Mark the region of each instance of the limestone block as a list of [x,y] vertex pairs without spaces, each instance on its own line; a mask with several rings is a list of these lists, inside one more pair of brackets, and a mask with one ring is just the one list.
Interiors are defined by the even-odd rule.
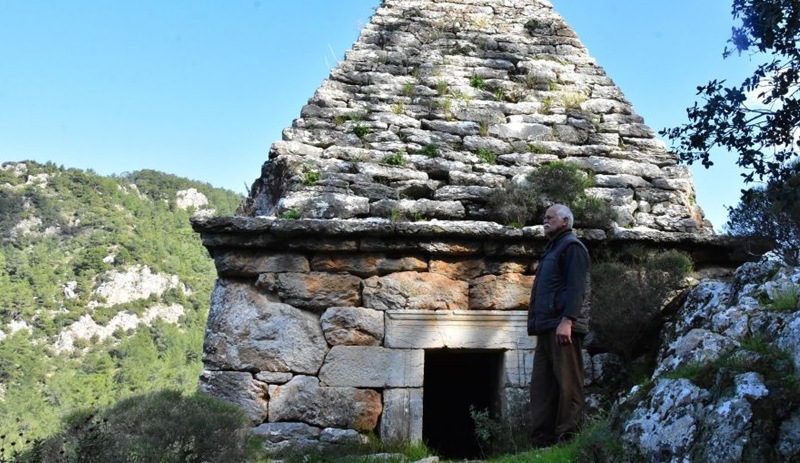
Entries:
[[463,281],[456,281],[439,274],[412,272],[399,272],[382,277],[372,277],[364,281],[362,290],[363,306],[379,310],[397,310],[402,309],[421,310],[447,310],[466,309],[468,305],[468,283]]
[[446,159],[440,157],[430,158],[426,156],[420,156],[412,158],[413,165],[418,169],[428,174],[430,178],[441,179],[447,179],[451,172],[468,172],[471,170],[471,166],[469,166],[463,162]]
[[256,283],[256,287],[277,295],[283,302],[299,308],[317,311],[321,311],[333,306],[358,306],[360,301],[359,290],[361,279],[353,275],[331,274],[320,272],[313,272],[309,273],[269,273],[261,274]]
[[380,347],[366,346],[334,346],[328,355],[320,371],[319,376],[321,383],[327,386],[344,387],[357,387],[361,388],[370,387],[378,388],[391,387],[419,387],[423,386],[424,366],[424,351],[415,349],[409,350],[388,349]]
[[513,349],[504,352],[504,379],[506,387],[528,387],[530,383],[532,369],[533,363],[534,351],[529,349]]
[[422,124],[422,128],[454,134],[461,136],[476,135],[479,133],[480,126],[478,123],[471,121],[455,121],[429,120],[423,120]]
[[490,196],[493,190],[492,188],[483,186],[470,186],[449,185],[439,188],[434,194],[433,200],[441,201],[457,201],[470,200],[483,202]]
[[490,151],[498,155],[512,152],[511,145],[507,142],[499,139],[479,136],[465,136],[463,142],[463,146],[466,151],[476,152],[481,149]]
[[319,438],[321,431],[320,429],[304,423],[281,422],[279,423],[263,423],[256,427],[251,431],[253,435],[260,437],[269,442],[275,443],[290,440],[297,440],[301,439],[314,440]]
[[491,125],[488,132],[490,135],[505,139],[518,139],[522,140],[535,141],[547,139],[548,140],[552,139],[551,128],[545,125],[532,123],[514,122],[510,123]]
[[535,345],[535,338],[527,335],[527,311],[439,311],[435,312],[421,311],[388,311],[386,321],[386,333],[384,345],[389,348],[412,349],[449,348],[504,349],[533,349]]
[[294,374],[287,372],[279,372],[261,371],[254,376],[259,381],[269,384],[284,384],[289,381],[290,381]]
[[336,218],[349,218],[359,216],[368,213],[368,199],[358,196],[339,193],[297,192],[292,192],[279,201],[279,210],[284,211],[296,208],[300,212],[301,217],[325,219]]
[[321,148],[297,142],[283,141],[275,141],[271,147],[271,152],[277,155],[296,155],[310,157],[320,157],[323,151]]
[[316,316],[288,305],[274,302],[248,285],[219,279],[213,291],[204,344],[204,361],[207,368],[220,369],[307,373],[316,373],[320,367],[328,348]]
[[494,188],[505,186],[508,182],[508,180],[505,176],[482,173],[483,174],[470,173],[455,171],[451,171],[449,174],[450,184],[455,185],[471,185],[484,186]]
[[413,219],[419,217],[426,219],[456,220],[465,218],[465,210],[463,205],[457,201],[433,201],[425,198],[417,200],[383,200],[372,203],[370,207],[370,213],[372,216],[385,217],[395,217],[400,216],[404,219]]
[[260,273],[271,272],[309,272],[309,262],[304,256],[296,254],[257,254],[252,251],[232,250],[220,250],[214,254],[215,265],[220,276],[255,276]]
[[368,163],[359,163],[355,166],[358,173],[365,174],[374,177],[379,177],[391,180],[427,180],[428,176],[426,173],[417,171],[418,170],[408,168]]
[[633,175],[648,179],[663,177],[663,175],[657,166],[628,160],[607,158],[596,156],[591,156],[587,158],[577,157],[564,159],[565,162],[573,162],[579,165],[583,168],[591,169],[596,174],[624,174]]
[[401,389],[383,389],[383,411],[380,428],[381,440],[385,442],[407,442],[414,443],[422,441],[423,397],[423,390],[419,388],[405,388]]
[[317,378],[308,376],[297,376],[288,383],[274,388],[271,392],[269,415],[269,422],[290,421],[304,422],[314,426],[353,429],[364,432],[370,432],[376,429],[378,419],[382,411],[381,397],[379,393],[372,390],[347,387],[321,387]]
[[331,307],[321,317],[321,325],[326,339],[330,345],[359,345],[376,346],[382,343],[384,335],[384,316],[383,312],[371,309],[351,307]]
[[488,260],[485,258],[474,259],[470,258],[444,258],[430,260],[430,271],[433,273],[438,273],[456,280],[468,280],[489,274],[504,273],[522,273],[528,269],[529,263],[524,260],[508,261],[500,261]]
[[634,175],[622,174],[609,175],[605,174],[599,174],[594,176],[594,186],[606,188],[636,188],[649,187],[652,185],[642,178]]
[[266,384],[254,380],[253,375],[246,372],[224,371],[206,371],[201,374],[198,390],[220,399],[237,405],[244,409],[247,416],[253,424],[263,423],[268,414],[268,397]]
[[361,182],[350,185],[350,188],[353,193],[359,196],[367,197],[371,201],[375,201],[387,199],[399,199],[399,193],[393,188],[381,184]]
[[336,253],[332,254],[317,254],[311,261],[311,269],[318,272],[339,273],[350,273],[362,277],[366,277],[404,271],[426,271],[428,266],[427,262],[420,256],[389,257],[384,253],[368,254],[349,254]]
[[350,429],[326,428],[322,430],[319,436],[320,442],[331,444],[344,445],[354,445],[365,444],[369,441],[368,437],[354,430]]
[[508,273],[497,276],[493,275],[488,275],[474,279],[470,282],[469,303],[470,310],[523,310],[527,308],[530,298],[530,294],[533,282],[533,276],[516,273]]

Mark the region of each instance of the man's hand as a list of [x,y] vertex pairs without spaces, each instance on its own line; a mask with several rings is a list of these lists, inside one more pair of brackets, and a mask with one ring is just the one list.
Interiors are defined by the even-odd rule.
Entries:
[[559,324],[556,329],[556,339],[559,345],[568,345],[572,343],[572,320],[564,316]]

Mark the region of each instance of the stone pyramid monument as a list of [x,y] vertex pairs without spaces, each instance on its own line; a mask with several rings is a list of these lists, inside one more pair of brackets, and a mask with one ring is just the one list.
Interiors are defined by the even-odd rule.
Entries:
[[[615,222],[606,228],[576,227],[590,251],[617,249],[631,243],[691,251],[697,265],[731,265],[730,249],[718,240],[696,204],[691,172],[669,153],[547,0],[384,0],[354,45],[271,150],[240,216],[195,219],[192,224],[215,260],[218,278],[211,302],[200,389],[242,406],[271,450],[302,446],[318,449],[361,441],[371,434],[388,441],[424,441],[446,456],[468,451],[475,439],[470,407],[502,416],[526,401],[535,339],[526,334],[526,311],[537,255],[546,242],[541,225],[513,228],[497,221],[487,204],[493,191],[526,182],[529,173],[557,161],[573,163],[593,175],[588,194],[606,202],[615,213]],[[586,372],[590,382],[602,381],[603,369]],[[598,363],[587,353],[589,369]]]
[[303,218],[331,218],[408,217],[449,220],[494,220],[485,203],[493,190],[521,180],[539,166],[558,160],[574,163],[595,175],[590,195],[608,200],[616,213],[617,227],[640,227],[669,232],[710,233],[712,229],[697,206],[690,172],[658,139],[547,1],[470,1],[384,1],[345,58],[313,96],[281,140],[273,144],[259,180],[254,184],[247,209],[250,215],[280,216],[290,211]]

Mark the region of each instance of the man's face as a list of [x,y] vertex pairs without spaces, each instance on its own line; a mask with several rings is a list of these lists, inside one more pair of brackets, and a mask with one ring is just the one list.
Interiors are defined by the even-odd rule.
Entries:
[[544,232],[546,236],[551,237],[557,234],[568,226],[568,219],[559,217],[554,208],[552,207],[546,210],[543,222]]

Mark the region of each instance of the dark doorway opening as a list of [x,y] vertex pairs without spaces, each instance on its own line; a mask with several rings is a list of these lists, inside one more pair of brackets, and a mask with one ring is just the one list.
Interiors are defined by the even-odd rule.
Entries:
[[488,410],[494,417],[499,410],[503,358],[502,351],[447,349],[439,349],[425,351],[423,410],[423,439],[431,450],[435,450],[441,458],[473,458],[482,456],[481,448],[475,434],[475,424],[470,414],[470,406],[477,410]]

